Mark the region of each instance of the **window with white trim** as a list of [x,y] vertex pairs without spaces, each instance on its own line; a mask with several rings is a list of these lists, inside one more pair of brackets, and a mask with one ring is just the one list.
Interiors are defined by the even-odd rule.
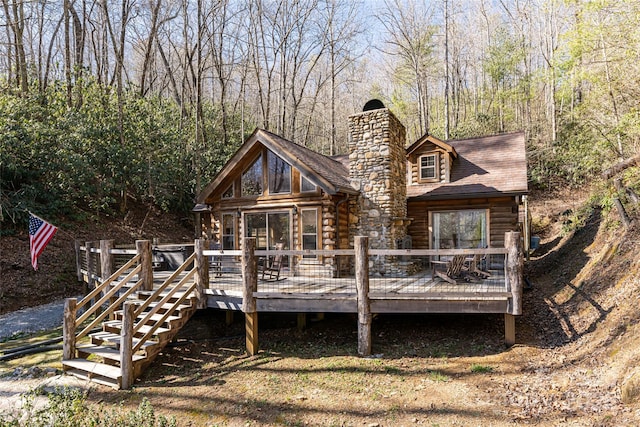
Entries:
[[232,214],[222,214],[222,249],[229,250],[235,249],[235,237],[236,233],[235,218],[236,215]]
[[419,179],[422,181],[433,181],[438,180],[438,153],[420,156],[419,161]]

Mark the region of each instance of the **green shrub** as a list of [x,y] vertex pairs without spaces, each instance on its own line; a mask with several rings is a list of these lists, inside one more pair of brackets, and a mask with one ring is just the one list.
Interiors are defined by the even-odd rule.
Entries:
[[38,407],[35,403],[35,398],[43,393],[43,389],[37,389],[24,395],[22,399],[22,408],[17,412],[9,414],[0,414],[0,427],[42,427],[46,426],[65,427],[83,427],[87,426],[96,427],[176,427],[176,421],[173,417],[167,418],[162,415],[156,415],[151,404],[145,397],[135,411],[126,411],[121,407],[107,411],[99,410],[86,402],[86,394],[80,390],[64,387],[60,387],[47,394],[48,402],[42,407]]

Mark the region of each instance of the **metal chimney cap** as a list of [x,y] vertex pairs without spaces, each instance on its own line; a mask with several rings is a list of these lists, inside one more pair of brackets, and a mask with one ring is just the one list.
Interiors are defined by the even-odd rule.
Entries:
[[372,99],[368,101],[367,101],[364,106],[363,108],[363,112],[369,111],[386,108],[382,101],[378,99]]

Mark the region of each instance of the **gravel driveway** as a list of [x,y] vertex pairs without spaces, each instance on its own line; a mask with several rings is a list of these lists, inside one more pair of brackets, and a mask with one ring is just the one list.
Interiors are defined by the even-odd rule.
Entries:
[[19,334],[29,334],[62,326],[64,305],[65,299],[35,307],[28,308],[5,314],[0,316],[0,341]]

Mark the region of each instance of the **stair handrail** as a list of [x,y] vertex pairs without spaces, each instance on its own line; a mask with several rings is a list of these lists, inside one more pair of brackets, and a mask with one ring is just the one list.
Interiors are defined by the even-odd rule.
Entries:
[[76,336],[76,341],[87,335],[92,329],[94,327],[104,319],[107,315],[112,313],[123,304],[132,293],[138,290],[138,288],[142,285],[143,281],[139,280],[131,287],[126,291],[114,302],[99,316],[98,316]]
[[[165,312],[162,316],[144,335],[133,347],[132,354],[135,354],[144,344],[166,320],[185,299],[189,297],[191,293],[195,291],[197,285],[194,281],[179,299],[174,303],[173,303],[171,308]],[[193,269],[188,276],[193,276],[195,269]],[[138,329],[137,324],[134,328],[134,333]],[[138,325],[142,324],[142,322],[139,322]],[[179,287],[177,285],[176,289]]]
[[[101,307],[104,303],[109,301],[111,297],[123,287],[137,274],[141,271],[141,266],[139,265],[132,270],[118,283],[114,286],[107,292],[77,319],[76,326],[82,323]],[[115,309],[111,304],[104,312],[97,316],[99,318],[104,318],[106,313],[108,314]]]
[[[145,317],[135,324],[134,329],[134,334],[138,332],[143,325],[150,320],[152,316],[160,310],[164,304],[168,303],[175,293],[183,287],[187,281],[192,278],[196,271],[195,269],[191,269],[178,283],[178,284],[165,295],[161,299],[150,311],[146,312]],[[174,304],[171,308],[173,310],[178,306]],[[137,318],[142,313],[136,315]]]
[[[170,275],[150,296],[146,298],[144,302],[136,309],[135,314],[135,318],[141,315],[144,310],[154,301],[155,301],[162,292],[186,269],[187,265],[194,261],[196,255],[197,254],[193,253],[184,261],[182,265],[177,268],[175,272]],[[192,272],[195,272],[195,269],[192,269]]]
[[[81,308],[101,292],[115,280],[134,264],[140,260],[140,254],[136,255],[130,260],[121,267],[114,273],[110,277],[103,281],[100,285],[96,287],[79,302],[76,307],[77,311]],[[95,308],[98,305],[94,305]],[[95,311],[95,309],[91,308]]]

